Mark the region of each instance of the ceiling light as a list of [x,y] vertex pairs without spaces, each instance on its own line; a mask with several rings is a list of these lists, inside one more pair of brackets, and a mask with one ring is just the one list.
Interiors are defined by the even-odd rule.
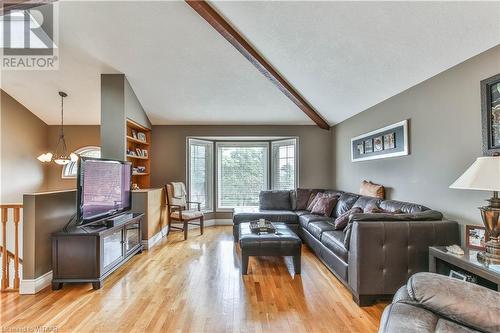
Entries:
[[59,94],[61,97],[61,122],[59,139],[55,149],[53,152],[48,152],[40,155],[36,158],[41,162],[46,163],[53,162],[59,165],[65,165],[71,162],[76,162],[78,159],[78,155],[74,153],[68,154],[66,142],[64,132],[64,99],[68,95],[64,92],[60,91]]

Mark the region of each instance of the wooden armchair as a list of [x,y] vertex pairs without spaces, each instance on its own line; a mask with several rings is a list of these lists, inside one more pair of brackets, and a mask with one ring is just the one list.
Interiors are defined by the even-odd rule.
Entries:
[[[171,182],[170,184],[165,185],[166,201],[168,216],[168,230],[167,235],[173,229],[183,231],[184,235],[184,240],[186,240],[188,235],[188,226],[193,225],[200,226],[200,234],[203,235],[204,221],[204,216],[200,209],[200,202],[195,202],[187,201],[187,198],[185,189],[185,185],[181,182],[181,194],[176,197],[174,194],[174,186]],[[189,204],[197,204],[197,210],[189,210]],[[182,224],[182,226],[175,226],[171,224]],[[200,221],[198,222],[193,221]]]

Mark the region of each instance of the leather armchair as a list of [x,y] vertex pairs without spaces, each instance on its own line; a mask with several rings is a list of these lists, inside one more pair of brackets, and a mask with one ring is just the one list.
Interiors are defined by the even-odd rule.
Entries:
[[500,332],[500,293],[471,283],[432,273],[419,273],[412,276],[408,281],[406,285],[400,288],[394,297],[393,302],[384,311],[378,333],[425,332]]

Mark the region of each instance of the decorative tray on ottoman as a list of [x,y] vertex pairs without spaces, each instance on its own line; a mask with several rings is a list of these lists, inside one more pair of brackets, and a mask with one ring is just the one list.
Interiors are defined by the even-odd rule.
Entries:
[[276,233],[276,229],[273,224],[269,221],[265,220],[265,221],[260,220],[258,221],[251,221],[250,224],[250,229],[252,233],[260,234],[263,233]]

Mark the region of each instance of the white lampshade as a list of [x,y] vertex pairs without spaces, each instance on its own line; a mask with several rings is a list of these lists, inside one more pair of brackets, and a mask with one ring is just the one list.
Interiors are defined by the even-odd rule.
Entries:
[[500,191],[500,156],[486,156],[477,158],[475,162],[450,186],[450,188],[457,189],[484,190],[482,191]]

